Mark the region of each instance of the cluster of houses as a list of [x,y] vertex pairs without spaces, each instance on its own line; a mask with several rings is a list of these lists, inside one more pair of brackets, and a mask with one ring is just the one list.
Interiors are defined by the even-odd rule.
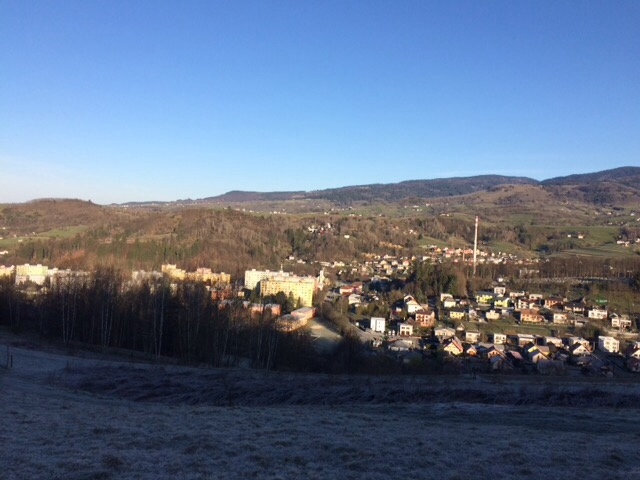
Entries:
[[[521,324],[541,324],[570,325],[576,327],[584,326],[591,320],[608,322],[607,326],[620,332],[629,332],[636,329],[635,321],[627,315],[619,315],[603,306],[595,304],[589,306],[585,301],[573,302],[555,297],[546,297],[540,294],[526,294],[522,292],[512,292],[509,297],[505,295],[504,287],[498,286],[494,292],[479,292],[474,299],[457,299],[449,294],[441,294],[439,312],[428,303],[419,303],[412,295],[406,295],[401,306],[396,306],[394,314],[381,330],[381,322],[375,322],[376,328],[371,327],[371,331],[411,336],[435,327],[439,319],[451,322],[475,321],[488,323],[503,320]],[[339,291],[342,295],[346,294],[350,305],[358,305],[363,297],[358,292],[360,281],[348,286],[341,287]],[[401,321],[397,316],[406,314],[406,318]]]
[[[464,358],[482,362],[492,370],[513,370],[525,365],[543,372],[563,370],[567,364],[580,365],[591,371],[608,371],[606,356],[613,354],[623,357],[628,370],[640,373],[640,342],[630,343],[626,346],[616,336],[637,331],[636,321],[627,315],[620,315],[608,309],[605,302],[570,301],[564,298],[520,291],[509,292],[504,284],[496,284],[489,290],[478,292],[473,299],[455,298],[447,293],[426,303],[419,303],[413,295],[405,295],[402,301],[392,307],[391,313],[387,318],[374,316],[362,327],[376,335],[373,345],[403,359],[422,358],[430,351],[441,351],[449,359]],[[501,322],[501,328],[511,323],[514,331],[527,324],[550,324],[579,327],[591,322],[603,327],[609,333],[590,340],[574,335],[562,337],[526,334],[490,333],[491,322]],[[334,294],[349,298],[349,305],[357,305],[363,295],[363,282],[355,282],[337,288]],[[481,332],[479,326],[485,324]]]
[[[401,277],[409,273],[413,264],[417,261],[435,263],[450,262],[471,264],[473,260],[473,248],[461,248],[439,247],[435,245],[431,245],[426,248],[426,254],[419,256],[399,256],[387,254],[383,255],[373,254],[364,254],[364,261],[357,261],[345,262],[337,260],[333,261],[322,261],[318,262],[322,268],[330,268],[335,270],[340,274],[349,274],[364,278],[381,277]],[[490,252],[479,249],[476,256],[477,264],[509,264],[525,266],[535,266],[539,262],[539,258],[524,259],[516,255],[499,252]],[[291,255],[287,260],[299,263],[307,263]],[[310,227],[318,231],[325,231],[326,227],[315,227]],[[348,238],[349,234],[344,236]]]
[[543,324],[570,325],[575,327],[584,326],[590,321],[600,321],[609,322],[609,327],[623,331],[635,330],[635,322],[627,315],[620,315],[609,311],[604,300],[588,302],[584,299],[576,301],[571,301],[565,298],[521,291],[508,291],[505,285],[495,285],[492,290],[478,292],[473,299],[457,299],[447,294],[442,294],[441,299],[443,310],[443,317],[453,320],[485,321],[489,322],[504,319],[512,319],[522,324]]
[[610,354],[617,353],[617,358],[622,360],[615,364],[622,368],[623,363],[628,371],[640,373],[640,341],[632,342],[620,353],[620,341],[611,336],[599,336],[594,342],[578,336],[557,337],[526,334],[507,335],[498,333],[492,335],[493,342],[478,342],[478,332],[466,332],[462,329],[442,327],[435,329],[435,337],[427,339],[418,339],[410,337],[397,337],[375,343],[377,347],[386,349],[389,353],[406,362],[414,358],[424,359],[434,355],[438,351],[442,351],[445,360],[455,362],[463,359],[484,370],[503,372],[524,369],[535,370],[541,373],[564,373],[568,365],[581,366],[584,373],[611,375],[614,367]]

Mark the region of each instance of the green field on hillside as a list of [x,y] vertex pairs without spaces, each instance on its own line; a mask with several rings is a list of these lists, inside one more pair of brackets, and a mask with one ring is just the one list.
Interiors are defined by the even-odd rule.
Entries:
[[5,248],[12,248],[21,243],[38,240],[46,240],[55,239],[70,238],[85,231],[88,228],[84,226],[68,226],[70,227],[65,227],[54,229],[29,236],[11,236],[0,239],[0,247]]
[[640,254],[640,248],[634,246],[626,247],[615,244],[607,244],[598,246],[580,248],[567,250],[552,254],[551,257],[583,256],[584,257],[613,258],[621,258],[628,257]]
[[440,248],[443,248],[451,246],[447,242],[433,238],[434,237],[423,236],[423,238],[422,239],[418,241],[419,246],[423,247],[424,248],[428,248],[433,245],[434,245]]

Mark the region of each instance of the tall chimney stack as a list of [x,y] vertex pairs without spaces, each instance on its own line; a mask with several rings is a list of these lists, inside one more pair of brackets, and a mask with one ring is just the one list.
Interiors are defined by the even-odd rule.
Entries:
[[477,251],[478,229],[478,216],[476,216],[475,219],[475,228],[474,241],[473,262],[473,274],[475,278],[476,272],[476,267]]

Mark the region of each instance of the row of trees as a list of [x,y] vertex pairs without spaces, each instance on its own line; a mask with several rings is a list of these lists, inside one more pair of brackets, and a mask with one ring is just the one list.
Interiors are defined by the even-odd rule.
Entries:
[[275,328],[275,320],[267,308],[261,315],[252,317],[238,299],[221,305],[214,301],[203,284],[182,283],[171,285],[165,280],[128,286],[120,272],[111,268],[98,268],[94,274],[84,280],[56,284],[35,296],[25,294],[8,281],[0,282],[0,322],[17,332],[30,331],[39,333],[43,338],[60,341],[67,346],[79,344],[92,345],[103,349],[126,349],[140,352],[151,358],[172,357],[190,363],[203,363],[215,366],[234,365],[242,361],[261,369],[284,368],[305,368],[305,363],[297,360],[312,358],[310,341],[302,335],[282,333]]

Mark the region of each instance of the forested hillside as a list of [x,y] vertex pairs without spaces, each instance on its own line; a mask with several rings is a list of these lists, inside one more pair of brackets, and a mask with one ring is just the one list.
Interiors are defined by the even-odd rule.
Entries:
[[[480,217],[479,247],[490,253],[507,253],[522,257],[562,254],[611,258],[635,258],[640,250],[640,188],[634,179],[640,178],[640,167],[627,168],[554,179],[541,183],[518,177],[485,176],[351,187],[307,193],[301,192],[260,193],[232,192],[219,198],[220,204],[184,202],[148,205],[101,206],[78,200],[50,199],[0,206],[0,264],[41,263],[61,268],[92,269],[104,265],[125,269],[159,269],[163,263],[174,263],[185,269],[208,267],[240,277],[246,268],[278,268],[287,257],[308,261],[343,261],[362,260],[372,255],[420,256],[432,245],[443,247],[469,247],[473,244],[475,215]],[[311,273],[313,267],[297,262],[294,267],[302,273]]]

